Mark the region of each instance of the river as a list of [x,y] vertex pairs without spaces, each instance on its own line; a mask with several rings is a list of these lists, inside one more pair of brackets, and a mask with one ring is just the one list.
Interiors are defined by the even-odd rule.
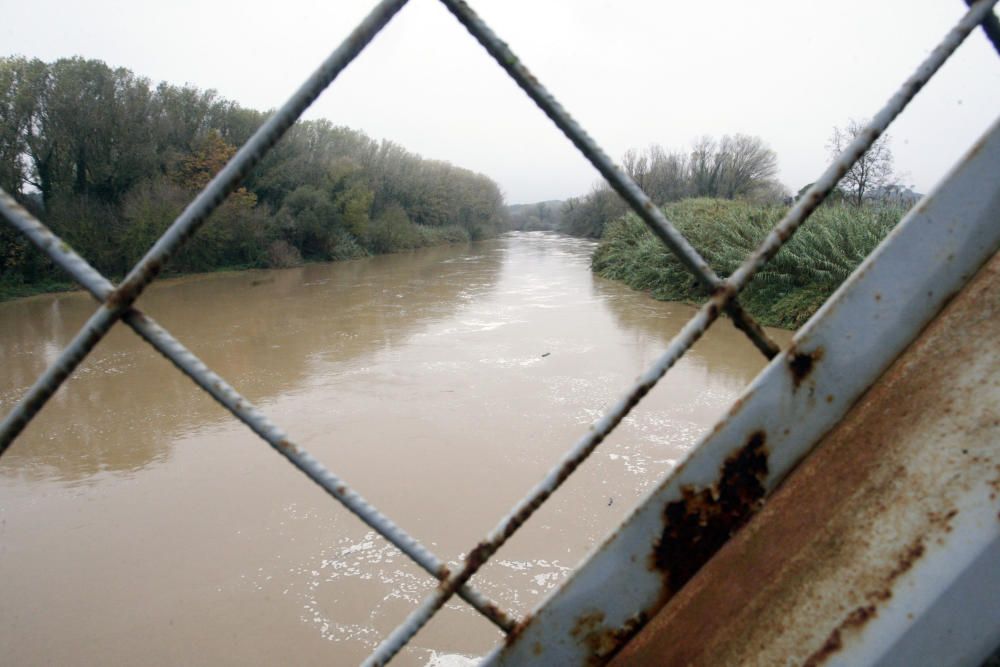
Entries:
[[[481,243],[282,270],[214,274],[159,281],[143,295],[140,305],[338,475],[443,559],[455,561],[487,532],[661,351],[694,309],[661,302],[590,274],[592,242],[531,231]],[[359,662],[436,583],[309,481],[128,330],[120,325],[103,341],[0,461],[0,645],[7,664],[349,664]],[[750,343],[726,321],[719,322],[564,486],[473,580],[474,585],[516,613],[530,610],[620,521],[650,486],[670,471],[765,363]],[[0,412],[6,413],[94,310],[93,300],[80,292],[0,303]],[[460,665],[487,652],[501,635],[456,597],[406,648],[397,665]],[[791,334],[770,330],[784,344]]]

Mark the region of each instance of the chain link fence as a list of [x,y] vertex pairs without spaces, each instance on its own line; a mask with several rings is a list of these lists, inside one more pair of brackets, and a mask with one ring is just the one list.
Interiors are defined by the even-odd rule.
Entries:
[[766,358],[771,359],[781,351],[740,304],[737,296],[834,189],[847,170],[865,153],[964,40],[980,24],[1000,53],[1000,23],[992,10],[998,0],[978,0],[940,42],[850,145],[836,158],[735,272],[721,279],[640,188],[604,152],[481,18],[462,0],[441,0],[451,13],[567,137],[710,294],[708,298],[670,343],[664,353],[576,443],[539,483],[471,550],[457,569],[452,569],[290,438],[287,434],[155,321],[133,306],[146,287],[155,279],[167,261],[185,244],[283,134],[406,4],[406,0],[382,0],[281,108],[260,127],[189,205],[117,287],[13,199],[0,190],[0,214],[96,298],[100,307],[0,424],[0,456],[117,321],[125,323],[299,470],[440,582],[433,592],[379,645],[365,663],[374,665],[387,663],[453,595],[458,595],[509,636],[517,634],[520,620],[470,585],[468,581],[598,446],[724,312]]

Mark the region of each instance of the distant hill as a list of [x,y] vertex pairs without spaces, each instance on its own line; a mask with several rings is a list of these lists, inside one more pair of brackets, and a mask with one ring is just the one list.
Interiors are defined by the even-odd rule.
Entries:
[[563,200],[549,200],[535,203],[510,205],[506,207],[510,220],[510,229],[524,231],[534,230],[553,231],[558,231],[561,223]]

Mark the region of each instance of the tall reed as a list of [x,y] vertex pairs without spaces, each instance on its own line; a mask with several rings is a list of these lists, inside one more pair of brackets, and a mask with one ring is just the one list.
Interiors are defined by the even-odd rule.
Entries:
[[[805,322],[897,223],[906,212],[906,207],[894,204],[854,206],[843,203],[831,203],[821,207],[756,277],[740,298],[748,310],[764,324],[794,329]],[[609,224],[592,259],[592,267],[600,276],[621,281],[636,289],[648,291],[657,299],[698,303],[706,295],[699,284],[634,214],[629,214]],[[726,277],[736,269],[786,211],[787,207],[762,205],[738,201],[711,199],[690,199],[666,205],[663,212],[692,243],[720,276]]]

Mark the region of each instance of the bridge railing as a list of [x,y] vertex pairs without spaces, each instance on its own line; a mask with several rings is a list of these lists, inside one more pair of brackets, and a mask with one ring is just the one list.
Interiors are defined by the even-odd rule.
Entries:
[[[187,207],[117,287],[8,195],[0,190],[0,214],[95,297],[100,304],[94,314],[0,424],[0,456],[89,353],[119,320],[124,322],[230,412],[333,497],[439,581],[437,588],[371,654],[366,664],[382,664],[390,660],[454,594],[462,598],[508,635],[507,648],[525,645],[528,634],[540,632],[544,641],[571,647],[564,659],[579,661],[606,657],[642,625],[652,608],[627,595],[618,596],[616,604],[635,607],[594,617],[599,638],[613,637],[614,641],[593,641],[595,628],[583,633],[558,630],[570,620],[569,612],[543,624],[553,607],[545,602],[533,617],[519,619],[470,585],[469,580],[600,444],[716,320],[725,312],[766,358],[788,363],[793,374],[809,375],[823,353],[801,347],[783,352],[739,304],[738,295],[828,196],[848,169],[865,153],[964,40],[980,24],[1000,52],[1000,24],[992,9],[998,0],[977,0],[845,150],[833,161],[736,271],[722,280],[639,187],[607,155],[553,97],[500,38],[461,0],[440,1],[595,167],[606,180],[706,289],[709,297],[670,343],[666,350],[573,446],[537,485],[453,569],[378,510],[305,450],[167,331],[133,305],[169,259],[185,244],[240,182],[321,93],[406,4],[406,0],[382,0],[283,105],[253,135]],[[735,480],[747,485],[737,495],[725,533],[713,543],[715,550],[746,519],[781,476],[767,472],[765,442],[754,432],[744,446],[719,449],[703,443],[707,456],[751,476]],[[802,453],[790,449],[782,454],[788,464]],[[715,488],[709,501],[719,504],[721,489]],[[665,559],[688,559],[684,554],[666,554]],[[763,477],[758,473],[762,455],[766,459]],[[799,447],[808,447],[816,438],[804,439]],[[564,586],[549,599],[556,600]]]

